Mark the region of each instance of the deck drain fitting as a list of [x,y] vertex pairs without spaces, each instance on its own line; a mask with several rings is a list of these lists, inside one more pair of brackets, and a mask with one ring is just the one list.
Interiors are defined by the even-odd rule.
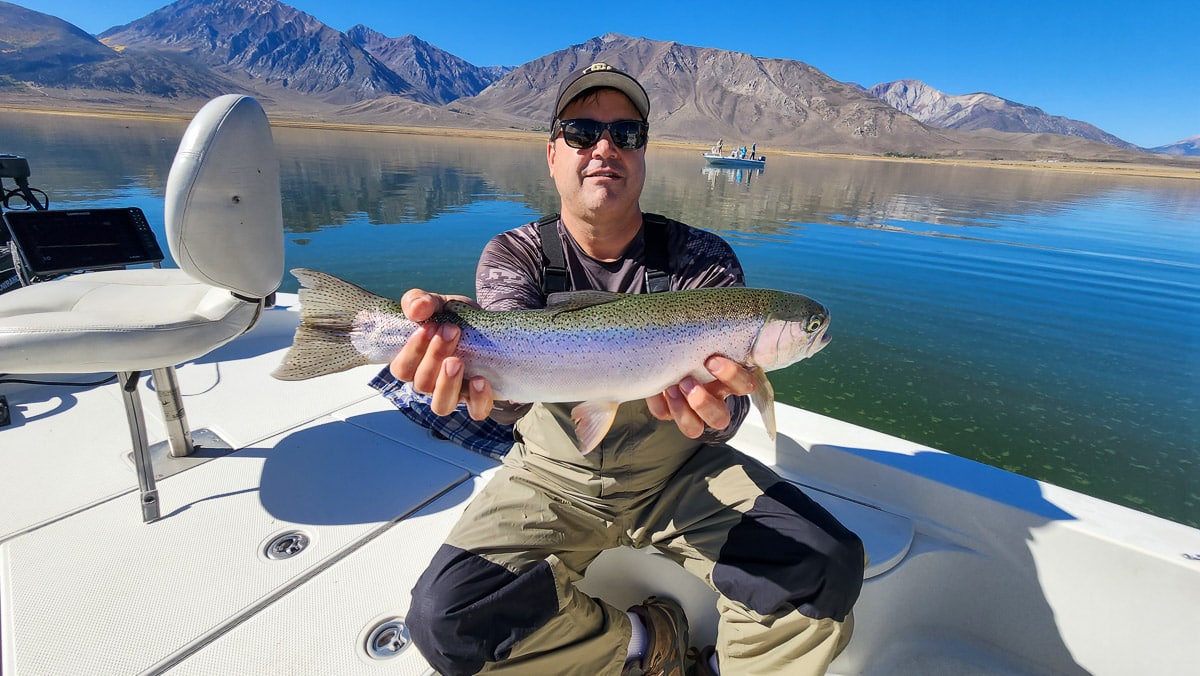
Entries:
[[268,542],[263,551],[264,555],[271,560],[286,560],[299,554],[307,548],[311,541],[309,536],[302,531],[295,530],[285,532],[275,537]]
[[376,660],[385,660],[395,657],[405,650],[411,643],[411,638],[408,629],[402,618],[393,618],[380,623],[371,631],[366,640],[365,647],[368,656]]

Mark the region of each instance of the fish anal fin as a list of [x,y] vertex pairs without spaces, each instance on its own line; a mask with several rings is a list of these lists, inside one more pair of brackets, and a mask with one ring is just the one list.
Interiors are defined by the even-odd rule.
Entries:
[[759,412],[763,422],[772,442],[776,441],[776,422],[774,412],[774,391],[765,371],[759,368],[753,368],[749,370],[756,386],[751,395],[751,400]]
[[572,409],[572,418],[576,426],[576,435],[581,453],[586,455],[596,448],[612,426],[619,406],[619,401],[592,400],[580,403]]

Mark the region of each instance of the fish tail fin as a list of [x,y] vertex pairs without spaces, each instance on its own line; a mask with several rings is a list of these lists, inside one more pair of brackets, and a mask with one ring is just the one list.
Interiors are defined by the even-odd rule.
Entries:
[[355,285],[328,274],[301,268],[290,271],[300,282],[300,321],[291,347],[271,376],[281,380],[302,380],[343,371],[369,363],[369,359],[354,346],[351,338],[357,314],[364,310],[398,311],[398,305],[393,301],[371,293]]
[[774,411],[774,391],[765,371],[760,368],[754,368],[750,370],[755,383],[755,388],[751,394],[751,400],[759,412],[763,423],[773,443],[776,439],[776,423]]

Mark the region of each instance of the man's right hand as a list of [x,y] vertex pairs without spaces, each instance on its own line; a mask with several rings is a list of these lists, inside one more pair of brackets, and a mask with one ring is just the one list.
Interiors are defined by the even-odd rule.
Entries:
[[407,318],[415,322],[425,322],[410,338],[389,365],[389,370],[397,379],[412,382],[416,391],[431,395],[430,409],[437,415],[449,415],[460,402],[466,402],[470,416],[477,421],[487,417],[493,407],[493,398],[490,384],[485,378],[478,376],[469,379],[464,387],[464,365],[462,359],[455,355],[460,335],[459,328],[453,324],[439,324],[427,321],[451,299],[476,305],[471,299],[461,296],[449,296],[413,289],[405,293],[401,300],[401,305]]

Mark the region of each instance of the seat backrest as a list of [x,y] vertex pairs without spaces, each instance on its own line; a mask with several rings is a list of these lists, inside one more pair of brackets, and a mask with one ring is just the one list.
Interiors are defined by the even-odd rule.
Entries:
[[250,96],[224,95],[211,100],[196,114],[184,134],[168,177],[165,204],[165,223],[169,249],[179,267],[197,279],[247,297],[262,298],[277,290],[283,275],[283,237],[279,169],[268,120],[260,104]]

